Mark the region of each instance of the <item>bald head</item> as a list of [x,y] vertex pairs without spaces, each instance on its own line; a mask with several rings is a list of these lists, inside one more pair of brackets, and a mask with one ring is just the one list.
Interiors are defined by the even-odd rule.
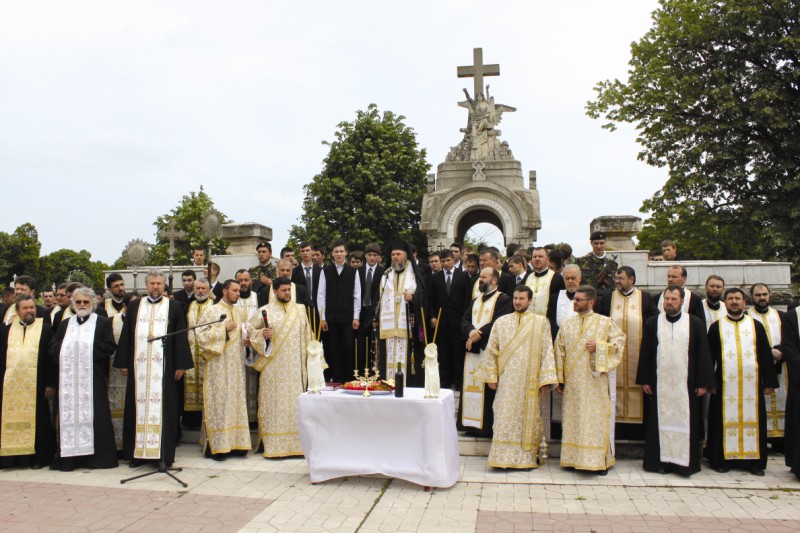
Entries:
[[286,258],[279,261],[277,265],[277,273],[278,277],[282,277],[291,278],[292,269],[294,265],[290,259]]

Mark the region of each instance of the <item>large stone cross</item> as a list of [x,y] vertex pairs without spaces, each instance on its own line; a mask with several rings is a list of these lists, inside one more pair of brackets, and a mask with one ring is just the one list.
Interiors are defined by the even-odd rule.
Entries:
[[181,230],[175,230],[176,223],[174,219],[170,219],[167,230],[163,230],[159,232],[159,237],[164,238],[169,240],[169,246],[168,253],[171,259],[174,255],[176,250],[174,244],[176,238],[180,239],[186,236],[185,232]]
[[483,65],[483,57],[482,48],[473,48],[473,66],[461,66],[457,67],[457,75],[459,78],[468,77],[474,77],[474,89],[473,98],[475,98],[479,92],[483,93],[484,89],[483,80],[483,76],[499,76],[500,73],[499,64]]

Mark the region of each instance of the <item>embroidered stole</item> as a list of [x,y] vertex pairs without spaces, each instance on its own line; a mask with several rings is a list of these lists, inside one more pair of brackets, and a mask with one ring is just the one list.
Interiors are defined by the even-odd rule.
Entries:
[[289,331],[294,331],[297,323],[301,318],[305,318],[304,314],[300,310],[297,304],[293,303],[289,303],[284,306],[274,303],[269,305],[269,309],[270,325],[273,331],[269,345],[264,349],[267,340],[260,337],[260,345],[257,352],[261,355],[256,360],[252,368],[259,372],[263,372],[272,360],[274,354],[279,354],[287,340],[290,340],[290,336],[282,333],[284,330]]
[[549,268],[544,276],[536,276],[536,272],[531,272],[527,277],[525,284],[530,287],[533,293],[533,297],[529,309],[536,315],[546,316],[550,294],[550,286],[555,273]]
[[104,307],[106,312],[109,319],[113,318],[116,315],[120,313],[112,304],[113,300],[111,299],[106,299],[104,302]]
[[[482,429],[483,425],[483,417],[485,389],[485,383],[475,378],[475,372],[479,364],[483,351],[478,354],[466,352],[463,378],[462,425]],[[479,329],[491,322],[497,300],[500,293],[498,289],[484,302],[482,297],[472,302],[472,324],[474,329]]]
[[158,337],[167,333],[168,327],[169,299],[163,298],[156,305],[145,298],[140,305],[136,322],[134,350],[134,369],[136,412],[135,439],[133,457],[137,459],[157,459],[161,457],[161,442],[163,407],[162,401],[164,372],[164,350],[162,341],[147,342],[148,336]]
[[[407,292],[412,294],[416,292],[417,284],[413,270],[408,261],[404,270],[400,273],[390,270],[389,279],[381,282],[380,311],[380,339],[388,339],[392,337],[408,338],[406,307],[403,293]],[[387,363],[387,371],[389,370]]]
[[2,411],[2,426],[0,426],[0,456],[23,455],[35,454],[37,380],[39,343],[41,339],[43,319],[37,317],[33,323],[24,328],[17,319],[9,328],[5,374],[3,380]]
[[[767,421],[767,438],[773,438],[784,437],[785,421],[785,411],[788,387],[788,373],[785,361],[781,361],[779,377],[780,387],[774,390],[772,394],[765,396],[765,402]],[[765,315],[760,313],[752,307],[747,311],[750,316],[762,323],[766,331],[770,346],[774,347],[780,344],[782,340],[780,315],[776,309],[770,307]]]
[[710,308],[706,299],[703,299],[702,301],[707,331],[709,330],[712,324],[721,318],[726,315],[726,308],[724,302],[720,301],[719,309],[715,310]]
[[722,355],[723,446],[725,460],[740,459],[760,459],[758,410],[759,378],[756,350],[756,337],[753,319],[746,315],[740,322],[734,322],[726,316],[719,320]]
[[[244,352],[246,390],[248,417],[248,422],[257,422],[258,400],[258,382],[259,378],[258,374],[252,367],[256,357],[255,351],[244,346],[241,347]],[[235,308],[241,310],[244,316],[240,325],[240,334],[241,340],[248,339],[248,322],[257,317],[259,305],[256,292],[252,291],[247,299],[240,298],[234,305]],[[272,295],[273,291],[270,289],[268,294]]]
[[59,356],[59,419],[60,451],[61,457],[81,456],[94,454],[94,433],[93,422],[94,418],[93,399],[93,348],[97,317],[93,312],[82,326],[78,324],[76,315],[70,318]]
[[665,313],[659,314],[657,330],[658,344],[656,358],[657,381],[656,394],[660,451],[660,461],[689,467],[691,449],[690,426],[690,393],[688,386],[690,319],[686,313],[682,313],[680,319],[674,323],[670,323]]
[[[187,333],[194,364],[194,368],[186,371],[184,375],[184,410],[188,412],[199,412],[203,410],[203,377],[205,360],[200,355],[202,350],[196,334],[196,330],[192,330]],[[213,305],[213,301],[209,299],[201,303],[194,301],[191,303],[187,312],[187,327],[191,328],[200,323],[200,319],[207,308]]]
[[613,292],[611,303],[611,317],[626,335],[626,344],[621,357],[621,361],[616,372],[616,385],[617,399],[615,408],[616,412],[616,421],[624,423],[643,423],[643,402],[641,386],[636,385],[636,381],[643,324],[642,319],[642,292],[635,287],[633,292],[627,297],[617,290]]

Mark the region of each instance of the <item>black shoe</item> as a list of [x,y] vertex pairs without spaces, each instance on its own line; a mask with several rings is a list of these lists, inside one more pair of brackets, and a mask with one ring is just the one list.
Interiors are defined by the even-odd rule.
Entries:
[[724,467],[720,467],[718,468],[714,468],[714,470],[718,473],[727,473],[731,470],[728,468]]
[[167,470],[167,465],[165,461],[161,460],[158,463],[158,471],[161,472],[166,472]]
[[137,468],[143,465],[144,464],[144,460],[140,459],[132,459],[129,464],[129,468]]
[[39,464],[34,464],[29,467],[33,470],[38,470],[43,468],[43,465]]
[[214,453],[210,454],[212,459],[216,461],[223,461],[226,459],[226,455],[222,453]]
[[595,473],[599,476],[606,476],[608,473],[608,469],[604,469],[606,470],[600,470]]
[[249,450],[233,450],[229,453],[234,456],[240,457],[244,457],[248,455]]
[[765,472],[763,469],[757,468],[755,468],[750,470],[750,473],[753,475],[761,477],[765,476]]

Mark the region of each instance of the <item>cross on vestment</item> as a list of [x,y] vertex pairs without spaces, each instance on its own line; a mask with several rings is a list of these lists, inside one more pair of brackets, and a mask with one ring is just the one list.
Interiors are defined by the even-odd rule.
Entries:
[[483,80],[483,76],[500,76],[499,64],[483,65],[483,57],[482,48],[473,48],[473,66],[461,66],[457,67],[457,77],[461,78],[470,77],[474,77],[474,88],[473,99],[478,93],[482,93],[484,89]]
[[175,230],[176,223],[174,219],[170,219],[167,230],[161,230],[159,233],[159,237],[168,239],[169,243],[168,253],[170,257],[174,256],[175,250],[176,252],[174,243],[176,238],[181,239],[185,237],[186,233],[181,230]]

